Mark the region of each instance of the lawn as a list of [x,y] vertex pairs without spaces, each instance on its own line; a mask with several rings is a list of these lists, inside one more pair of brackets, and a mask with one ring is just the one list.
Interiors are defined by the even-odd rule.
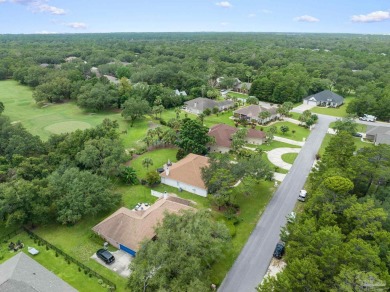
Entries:
[[232,98],[234,97],[239,98],[246,99],[248,98],[248,94],[246,94],[235,92],[234,92],[231,91],[227,93],[227,96]]
[[[285,121],[279,121],[281,122],[276,122],[270,125],[266,126],[257,126],[256,128],[261,129],[259,130],[263,129],[263,131],[268,131],[269,127],[273,125],[277,127],[277,133],[274,135],[289,139],[302,142],[304,138],[307,138],[310,133],[310,130],[301,126],[299,126],[296,124]],[[280,127],[283,125],[288,126],[289,130],[287,133],[283,134],[280,130]],[[295,131],[294,133],[292,132]]]
[[[165,149],[160,149],[144,153],[131,161],[129,165],[135,169],[139,178],[145,178],[148,171],[153,170],[160,168],[170,160],[172,162],[176,162],[177,160],[176,158],[177,148],[163,148]],[[149,167],[149,170],[142,165],[142,161],[146,158],[151,158],[153,162],[153,165]]]
[[204,124],[208,127],[210,127],[216,124],[220,124],[221,123],[226,124],[231,126],[235,126],[234,120],[233,120],[229,118],[233,116],[233,112],[231,111],[224,111],[226,112],[222,112],[217,115],[216,114],[212,114],[204,118]]
[[281,156],[281,157],[284,162],[288,163],[293,164],[295,160],[298,155],[298,153],[286,153]]
[[29,87],[20,85],[16,81],[8,80],[6,81],[0,81],[0,92],[1,100],[5,106],[4,115],[7,115],[14,122],[21,122],[26,129],[31,133],[35,135],[39,135],[43,140],[47,140],[51,134],[55,134],[93,127],[101,123],[105,118],[109,118],[113,120],[117,120],[122,131],[127,128],[127,122],[121,117],[119,113],[109,112],[95,114],[87,113],[80,109],[74,102],[70,102],[61,104],[52,104],[45,107],[38,107],[32,97],[32,91]]
[[[56,258],[54,250],[46,250],[45,246],[40,246],[31,239],[25,231],[8,240],[7,243],[1,243],[1,247],[4,252],[4,259],[0,260],[0,264],[15,255],[16,253],[12,251],[8,251],[8,242],[16,242],[20,239],[24,244],[24,248],[22,249],[24,253],[30,256],[44,267],[52,272],[79,291],[107,291],[107,289],[102,287],[98,282],[98,279],[94,277],[90,277],[83,272],[78,270],[78,266],[73,263],[68,264],[64,258],[60,256]],[[39,250],[39,255],[31,256],[28,252],[28,247],[33,247]],[[124,289],[118,289],[119,292]]]
[[263,182],[259,183],[251,182],[245,182],[248,184],[247,189],[251,189],[251,193],[248,194],[244,192],[244,188],[240,185],[232,191],[237,195],[237,202],[240,207],[240,211],[238,215],[238,224],[234,225],[232,221],[226,219],[219,213],[215,214],[228,225],[233,235],[230,247],[226,250],[224,259],[216,263],[212,268],[211,281],[219,286],[225,276],[231,267],[247,241],[252,231],[255,227],[261,215],[271,198],[274,191],[274,182]]
[[[367,125],[366,124],[362,124],[356,123],[357,128],[357,132],[364,133],[365,133],[367,129]],[[336,122],[331,122],[329,126],[329,128],[332,128],[333,130],[334,125],[335,127]]]
[[345,117],[349,115],[346,113],[346,109],[348,105],[354,98],[354,97],[349,96],[345,98],[344,99],[344,104],[341,106],[337,108],[325,107],[315,107],[310,110],[313,113],[328,115],[338,117]]
[[300,148],[300,146],[294,145],[274,140],[270,143],[265,143],[261,145],[258,145],[248,144],[245,146],[255,148],[260,148],[265,151],[274,150],[272,149],[279,148]]
[[[362,142],[360,137],[353,137],[353,139],[357,148],[358,149],[366,147],[373,147],[374,145],[373,143],[367,142]],[[325,149],[329,143],[331,138],[334,135],[330,134],[326,134],[319,150],[319,154],[322,155],[324,154],[325,150]]]

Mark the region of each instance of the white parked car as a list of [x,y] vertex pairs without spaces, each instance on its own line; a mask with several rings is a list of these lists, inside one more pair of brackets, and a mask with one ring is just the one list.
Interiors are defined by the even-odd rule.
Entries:
[[304,202],[306,200],[307,192],[306,190],[301,190],[298,197],[298,200]]

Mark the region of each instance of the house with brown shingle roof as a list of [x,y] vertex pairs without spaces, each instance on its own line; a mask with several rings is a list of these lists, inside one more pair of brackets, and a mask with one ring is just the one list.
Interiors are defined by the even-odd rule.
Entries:
[[188,154],[186,157],[177,162],[172,164],[172,166],[166,166],[164,172],[160,174],[161,179],[161,183],[177,188],[180,190],[184,190],[194,194],[199,195],[205,197],[207,196],[207,188],[204,183],[202,177],[201,172],[201,168],[209,166],[209,159],[206,157],[194,154]]
[[202,113],[207,109],[213,110],[213,108],[218,108],[219,111],[221,111],[229,109],[233,107],[234,107],[234,102],[230,100],[216,101],[211,99],[199,97],[194,99],[184,102],[184,109],[189,112],[192,113],[196,114],[200,114]]
[[[231,147],[232,139],[232,135],[238,131],[238,129],[234,127],[223,124],[217,124],[210,128],[208,135],[215,138],[215,144],[210,145],[210,152],[216,152],[225,153],[229,151]],[[248,131],[246,139],[246,142],[252,144],[260,145],[264,142],[266,138],[266,134],[261,131],[253,129],[247,129]]]
[[155,228],[157,224],[162,222],[166,213],[173,213],[178,214],[183,210],[195,210],[190,205],[189,201],[180,198],[169,196],[163,196],[147,209],[138,211],[122,207],[91,229],[112,245],[134,256],[139,249],[143,240],[148,239],[153,239],[155,236]]
[[[268,107],[260,105],[249,105],[251,106],[244,107],[237,110],[233,112],[234,116],[235,117],[239,119],[246,120],[250,122],[255,121],[259,123],[265,123],[278,119],[280,116],[277,111],[277,107],[275,106],[270,106]],[[264,111],[268,111],[271,115],[270,117],[263,120],[259,118],[259,114]]]

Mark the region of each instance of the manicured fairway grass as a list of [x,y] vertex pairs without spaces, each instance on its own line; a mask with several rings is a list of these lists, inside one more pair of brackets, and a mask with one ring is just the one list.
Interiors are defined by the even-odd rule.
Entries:
[[313,113],[328,115],[338,117],[345,117],[349,115],[346,112],[347,105],[355,98],[350,96],[345,98],[344,99],[344,104],[341,106],[337,108],[325,107],[315,107],[310,110]]
[[71,132],[78,129],[84,129],[93,127],[99,124],[106,118],[118,121],[122,130],[127,128],[127,122],[117,113],[111,112],[95,114],[87,113],[80,109],[75,103],[71,102],[60,104],[52,104],[41,108],[37,106],[32,96],[32,91],[29,87],[20,85],[16,81],[8,80],[0,82],[0,101],[4,102],[5,108],[4,115],[9,116],[12,122],[21,122],[28,131],[35,135],[39,135],[42,139],[47,140],[51,134],[56,133]]

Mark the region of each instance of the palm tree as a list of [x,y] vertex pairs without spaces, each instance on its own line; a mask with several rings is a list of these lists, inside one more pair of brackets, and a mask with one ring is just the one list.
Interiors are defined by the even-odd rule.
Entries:
[[153,160],[151,158],[147,157],[143,159],[142,162],[143,167],[147,168],[148,171],[149,166],[152,166],[153,164]]
[[258,117],[261,119],[261,123],[264,124],[264,121],[269,118],[271,117],[271,113],[268,111],[263,111],[261,112],[260,112]]

